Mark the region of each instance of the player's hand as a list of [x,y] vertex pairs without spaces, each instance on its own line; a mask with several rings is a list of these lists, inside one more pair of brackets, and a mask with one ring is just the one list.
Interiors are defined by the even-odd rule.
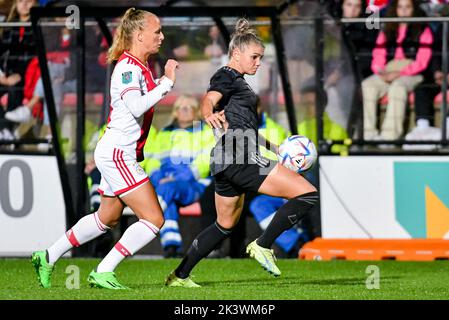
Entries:
[[400,72],[398,71],[391,71],[393,72],[389,72],[387,76],[387,81],[390,83],[394,81],[395,80],[400,77]]
[[167,176],[169,177],[162,178],[159,182],[160,185],[166,183],[174,181],[176,179],[172,176]]
[[226,118],[224,112],[224,110],[222,110],[222,111],[209,114],[205,118],[206,123],[213,128],[217,129],[220,128],[220,129],[224,127],[226,123]]
[[19,82],[20,82],[21,78],[20,74],[14,73],[16,74],[13,74],[7,77],[7,85],[9,86],[13,86]]
[[86,175],[90,175],[91,172],[96,168],[96,164],[93,158],[92,160],[87,163],[86,163],[85,167],[84,172]]
[[170,59],[166,62],[165,69],[165,76],[174,82],[175,82],[176,78],[176,74],[175,72],[179,65],[179,64],[176,60]]

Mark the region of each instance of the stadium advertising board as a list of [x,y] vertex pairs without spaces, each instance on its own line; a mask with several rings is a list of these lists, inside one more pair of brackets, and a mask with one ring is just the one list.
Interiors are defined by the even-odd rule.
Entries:
[[322,238],[360,238],[403,239],[418,238],[449,239],[449,157],[435,156],[351,156],[347,157],[323,156],[320,160],[320,182],[322,229]]
[[27,256],[36,250],[46,248],[66,230],[66,211],[56,157],[50,156],[0,155],[0,256]]

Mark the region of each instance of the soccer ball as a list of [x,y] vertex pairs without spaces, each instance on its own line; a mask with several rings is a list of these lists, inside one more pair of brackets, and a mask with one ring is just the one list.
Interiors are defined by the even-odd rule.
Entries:
[[308,138],[304,136],[298,135],[294,135],[285,139],[279,147],[277,156],[280,163],[287,168],[293,171],[298,173],[302,173],[308,170],[312,167],[315,162],[317,158],[317,153],[316,148],[313,142]]

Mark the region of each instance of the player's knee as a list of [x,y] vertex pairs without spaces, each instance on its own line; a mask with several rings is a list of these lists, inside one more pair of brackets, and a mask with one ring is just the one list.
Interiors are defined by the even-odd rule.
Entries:
[[110,228],[114,228],[120,221],[120,217],[109,217],[103,221],[101,222],[103,223]]
[[312,209],[317,203],[319,198],[318,196],[318,192],[314,191],[314,192],[305,193],[291,199],[280,208],[279,208],[278,212],[289,217],[293,212],[297,217],[296,221],[292,221],[292,224],[294,224],[298,221]]
[[218,217],[217,219],[217,223],[222,227],[225,229],[226,229],[230,230],[234,228],[238,221],[235,221],[235,219],[227,218],[222,218]]
[[109,228],[113,228],[120,222],[121,216],[121,211],[120,214],[111,214],[111,212],[99,209],[97,213],[98,213],[98,218],[102,224],[103,224],[109,227]]
[[286,197],[287,199],[292,200],[290,199],[295,199],[302,196],[303,195],[311,193],[317,193],[317,189],[312,185],[310,183],[310,185],[303,188],[302,189],[300,194],[292,192],[290,192],[290,195]]
[[228,236],[232,233],[234,226],[227,225],[227,226],[220,223],[217,218],[217,221],[215,222],[215,226],[224,234],[227,236]]
[[158,228],[161,229],[163,226],[165,222],[165,220],[163,216],[164,215],[161,215],[157,217],[152,218],[152,219],[147,220],[150,221]]

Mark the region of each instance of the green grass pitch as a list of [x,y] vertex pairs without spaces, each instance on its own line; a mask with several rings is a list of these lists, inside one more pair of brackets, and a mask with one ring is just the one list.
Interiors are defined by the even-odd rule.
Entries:
[[[115,299],[125,300],[130,299],[198,300],[247,299],[251,300],[282,299],[449,299],[449,261],[421,262],[374,261],[317,261],[279,260],[278,265],[283,273],[278,279],[267,274],[255,261],[249,259],[234,260],[230,259],[215,260],[211,259],[204,260],[193,270],[194,280],[204,287],[196,289],[174,288],[164,287],[163,282],[167,274],[177,266],[179,259],[155,260],[127,260],[118,267],[117,274],[120,281],[133,289],[126,291],[112,291],[101,289],[93,289],[88,286],[86,279],[89,273],[98,263],[98,259],[63,259],[58,262],[53,278],[53,288],[44,290],[38,286],[36,276],[28,259],[0,259],[0,300],[43,299],[69,300],[86,299],[92,300]],[[379,289],[367,289],[366,282],[372,273],[366,273],[369,265],[377,266],[380,274]],[[76,276],[71,266],[78,266],[80,289],[67,289],[66,283],[76,283]]]

